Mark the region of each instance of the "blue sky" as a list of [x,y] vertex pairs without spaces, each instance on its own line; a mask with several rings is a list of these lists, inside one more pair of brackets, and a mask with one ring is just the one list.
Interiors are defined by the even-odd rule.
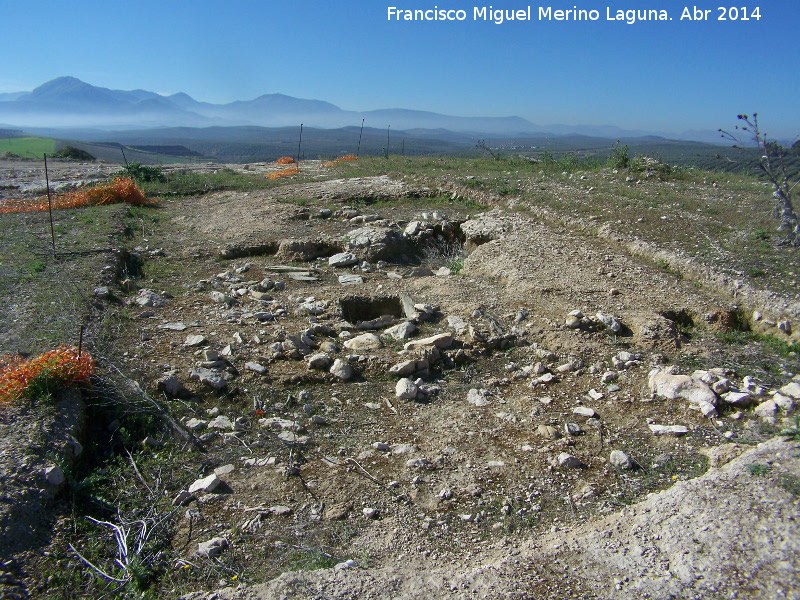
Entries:
[[[690,4],[666,0],[596,0],[531,4],[532,20],[496,23],[473,20],[473,7],[485,5],[458,1],[317,2],[229,1],[157,2],[0,0],[3,52],[0,61],[0,92],[28,90],[59,75],[72,75],[94,85],[119,89],[143,88],[161,93],[185,92],[199,100],[220,103],[271,93],[326,100],[351,111],[398,107],[469,116],[520,116],[538,124],[600,124],[667,132],[734,126],[736,113],[758,111],[770,134],[794,138],[800,131],[800,2],[796,0],[763,0],[758,21],[718,21],[720,0]],[[412,9],[465,9],[468,19],[461,22],[389,22],[386,15],[388,6]],[[606,20],[607,6],[613,16],[617,9],[666,9],[672,21],[626,23]],[[598,21],[539,21],[538,6],[599,11]],[[708,21],[679,20],[684,6],[710,10]],[[526,2],[493,2],[493,9],[527,9]]]

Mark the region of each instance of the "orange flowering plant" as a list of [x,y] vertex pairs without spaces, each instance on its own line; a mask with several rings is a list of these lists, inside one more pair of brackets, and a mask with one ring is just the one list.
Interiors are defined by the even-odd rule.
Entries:
[[25,360],[17,356],[0,356],[0,403],[12,401],[24,396],[31,398],[51,395],[59,387],[88,382],[92,374],[95,363],[89,354],[84,352],[79,355],[77,348],[62,345],[33,359]]

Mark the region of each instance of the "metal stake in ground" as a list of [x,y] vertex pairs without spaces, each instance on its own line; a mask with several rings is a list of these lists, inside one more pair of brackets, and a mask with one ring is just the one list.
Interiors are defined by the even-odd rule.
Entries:
[[298,147],[298,162],[300,162],[301,158],[301,151],[302,135],[303,125],[301,122],[300,129],[300,133]]
[[390,151],[390,125],[388,125],[387,130],[387,140],[386,157],[388,158]]
[[129,165],[129,164],[125,155],[124,150],[121,146],[120,148],[121,152],[123,156],[123,158],[127,168]]
[[56,259],[56,251],[55,244],[54,227],[52,211],[52,205],[51,192],[49,184],[49,178],[47,165],[46,154],[43,154],[46,179],[46,184],[48,199],[48,203],[50,222],[51,230],[52,246],[53,258]]
[[356,158],[358,158],[360,153],[360,147],[362,139],[364,124],[364,119],[362,118],[361,130],[360,131],[359,140],[357,149]]

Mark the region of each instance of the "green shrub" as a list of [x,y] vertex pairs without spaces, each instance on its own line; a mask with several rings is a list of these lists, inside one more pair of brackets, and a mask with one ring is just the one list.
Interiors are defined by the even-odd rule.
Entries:
[[132,162],[127,165],[120,171],[113,175],[118,176],[132,178],[138,183],[163,182],[165,178],[161,168],[143,165],[137,162]]
[[627,168],[630,164],[629,149],[629,145],[620,146],[620,142],[618,139],[613,148],[610,156],[608,160],[608,166],[612,168],[621,169]]
[[95,157],[83,150],[68,145],[61,148],[52,155],[55,158],[73,161],[94,161]]

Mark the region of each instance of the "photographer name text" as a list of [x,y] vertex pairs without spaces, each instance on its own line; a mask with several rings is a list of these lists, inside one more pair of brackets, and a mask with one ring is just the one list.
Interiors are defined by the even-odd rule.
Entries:
[[442,22],[455,21],[483,21],[500,25],[511,22],[529,21],[564,22],[583,22],[614,21],[631,25],[641,22],[664,21],[692,22],[705,21],[736,22],[759,21],[761,17],[760,8],[756,6],[720,6],[709,8],[694,6],[685,6],[681,9],[626,9],[612,8],[607,6],[602,9],[581,9],[576,6],[571,9],[555,9],[550,6],[527,7],[518,9],[496,9],[491,6],[475,6],[468,10],[440,8],[436,6],[426,9],[409,9],[392,6],[387,7],[388,20],[397,22],[422,21]]

